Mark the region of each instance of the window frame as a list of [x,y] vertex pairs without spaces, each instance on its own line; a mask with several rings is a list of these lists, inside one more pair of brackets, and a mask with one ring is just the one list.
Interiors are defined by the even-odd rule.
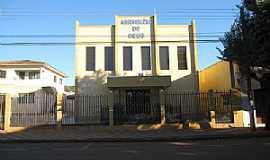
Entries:
[[7,76],[7,71],[5,70],[0,70],[0,79],[5,79]]
[[[26,80],[26,71],[16,71],[16,75],[18,76],[19,80]],[[23,73],[23,77],[22,79],[22,75],[19,74]]]
[[[159,58],[160,66],[160,70],[170,70],[170,55],[169,46],[159,46]],[[163,64],[161,60],[162,60],[161,57],[161,48],[166,48],[168,52],[167,53],[167,66],[165,67],[161,64]]]
[[[86,64],[85,67],[86,71],[96,71],[96,47],[94,46],[87,46],[86,49],[85,57],[86,61],[85,60]],[[91,59],[87,59],[92,55],[87,55],[93,52],[88,52],[88,49],[93,49],[93,51],[94,51],[92,56]],[[90,60],[93,59],[95,60],[92,61]],[[89,63],[91,62],[93,62],[93,64]]]
[[[151,57],[152,59],[151,51],[151,47],[149,46],[141,46],[141,64],[142,70],[151,70],[152,68],[152,66],[151,61],[152,63]],[[149,62],[148,60],[144,59],[143,53],[144,55],[143,50],[145,48],[149,49],[149,52],[146,53],[150,55],[149,56],[147,55],[149,58]],[[144,62],[147,62],[148,61],[149,65],[144,65]]]
[[63,79],[61,78],[59,78],[59,84],[62,85],[63,83]]
[[[104,70],[107,71],[114,71],[115,69],[115,58],[114,47],[112,46],[105,46],[104,49]],[[107,57],[107,53],[108,54],[111,52],[106,52],[108,48],[111,48],[112,50],[111,55],[112,53],[112,59],[111,63],[112,62],[111,66],[109,62],[111,61],[109,61],[108,62],[105,60],[109,60],[110,57],[111,56]]]
[[57,83],[57,77],[58,76],[54,75],[54,83]]
[[[132,46],[124,46],[123,48],[123,71],[132,71],[133,69],[133,50]],[[130,59],[132,60],[128,60],[128,62],[127,61],[128,64],[125,64],[125,57],[126,53],[124,51],[128,48],[132,49],[130,50],[132,51],[127,53],[129,53],[132,54],[128,56],[132,58]],[[130,61],[130,62],[131,64],[128,63],[129,62]]]
[[[187,54],[187,47],[185,46],[177,46],[177,58],[178,70],[188,70]],[[180,64],[180,59],[180,55],[184,55],[185,60],[185,64],[183,63]],[[184,48],[185,52],[180,52],[180,48]],[[182,63],[183,61],[184,60],[181,61]]]
[[[28,74],[28,78],[29,80],[40,79],[40,71],[29,71]],[[31,74],[31,73],[35,73],[34,76],[32,75]],[[36,74],[37,73],[39,74]],[[33,77],[32,78],[32,76],[33,76]]]

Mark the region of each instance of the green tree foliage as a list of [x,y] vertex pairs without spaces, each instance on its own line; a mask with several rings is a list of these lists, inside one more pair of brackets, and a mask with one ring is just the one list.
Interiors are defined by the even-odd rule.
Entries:
[[268,70],[270,69],[270,12],[266,10],[259,10],[255,12],[251,12],[246,8],[245,4],[241,4],[243,5],[239,7],[240,11],[240,16],[237,18],[232,26],[230,31],[225,33],[224,38],[221,39],[224,47],[224,50],[219,49],[221,56],[220,58],[224,60],[233,62],[238,64],[240,68],[241,74],[248,78],[251,77],[260,80],[261,77],[258,77],[256,68],[260,67],[261,68]]
[[[247,81],[247,94],[251,103],[253,99],[252,95],[251,82],[252,78],[259,80],[263,85],[263,81],[269,83],[270,79],[269,73],[270,69],[270,17],[269,10],[259,10],[252,12],[248,10],[246,4],[243,2],[241,6],[239,6],[240,14],[238,18],[236,19],[229,32],[225,33],[224,38],[221,39],[225,50],[218,49],[221,54],[221,59],[232,62],[238,64],[241,74],[241,75],[245,77]],[[251,127],[255,130],[254,116],[251,116]],[[258,68],[265,71],[263,74],[258,74]],[[270,126],[270,117],[267,121],[267,126]],[[253,115],[253,107],[251,107],[250,115]],[[268,112],[267,115],[270,115]]]

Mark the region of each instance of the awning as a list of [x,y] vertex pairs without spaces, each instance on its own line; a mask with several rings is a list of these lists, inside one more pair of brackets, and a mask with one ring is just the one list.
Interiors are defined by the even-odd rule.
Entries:
[[127,87],[125,88],[132,87],[155,87],[166,88],[171,86],[171,76],[126,76],[124,77],[108,77],[107,80],[107,84],[108,88],[114,88]]

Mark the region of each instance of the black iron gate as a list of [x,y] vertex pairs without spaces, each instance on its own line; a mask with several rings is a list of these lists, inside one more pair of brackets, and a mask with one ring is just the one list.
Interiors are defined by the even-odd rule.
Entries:
[[11,112],[12,110],[11,119],[11,126],[14,127],[30,127],[44,125],[55,125],[56,123],[56,95],[47,93],[41,94],[29,93],[25,93],[27,94],[20,94],[19,97],[13,97],[12,100]]
[[4,128],[4,117],[5,103],[5,96],[4,95],[0,95],[0,130],[3,130]]
[[68,96],[64,97],[64,102],[62,114],[62,124],[65,125],[89,125],[108,124],[109,122],[109,114],[108,99],[108,95],[76,95],[74,96]]
[[139,90],[126,90],[126,92],[125,96],[119,96],[121,95],[114,96],[114,123],[119,124],[137,124],[156,123],[160,123],[161,119],[161,115],[160,104],[158,103],[151,103],[150,96],[150,90],[146,90],[140,89],[142,90],[137,89]]

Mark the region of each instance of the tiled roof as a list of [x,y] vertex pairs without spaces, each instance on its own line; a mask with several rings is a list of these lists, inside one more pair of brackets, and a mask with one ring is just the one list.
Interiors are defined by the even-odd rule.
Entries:
[[29,60],[15,60],[13,61],[0,61],[0,65],[44,65],[45,63],[44,62]]

